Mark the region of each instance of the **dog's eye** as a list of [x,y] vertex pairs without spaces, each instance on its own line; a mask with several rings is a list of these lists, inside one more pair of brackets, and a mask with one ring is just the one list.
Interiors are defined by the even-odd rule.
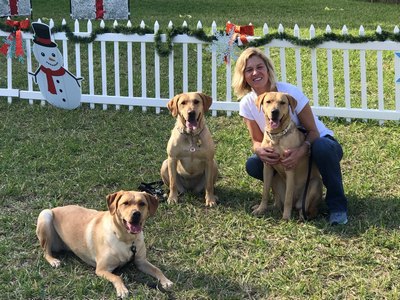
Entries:
[[200,103],[200,101],[198,100],[194,100],[194,104],[196,105]]
[[280,105],[286,105],[286,102],[282,101],[281,100]]
[[123,205],[125,205],[123,206],[130,204],[128,202],[124,202],[120,204]]
[[146,205],[146,203],[142,202],[141,201],[138,205],[142,207]]
[[268,104],[269,104],[273,101],[269,100],[264,101]]
[[186,105],[187,102],[186,101],[182,101],[181,104],[182,105]]

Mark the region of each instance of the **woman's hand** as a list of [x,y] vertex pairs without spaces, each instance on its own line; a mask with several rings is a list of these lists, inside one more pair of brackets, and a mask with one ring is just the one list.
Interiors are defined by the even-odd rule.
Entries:
[[272,165],[278,164],[280,161],[280,157],[279,153],[275,152],[273,148],[271,147],[261,147],[261,146],[254,149],[254,153],[265,163]]
[[283,159],[280,161],[283,166],[287,169],[292,169],[296,167],[301,158],[307,155],[308,155],[309,146],[306,144],[304,144],[299,147],[285,150],[283,154]]

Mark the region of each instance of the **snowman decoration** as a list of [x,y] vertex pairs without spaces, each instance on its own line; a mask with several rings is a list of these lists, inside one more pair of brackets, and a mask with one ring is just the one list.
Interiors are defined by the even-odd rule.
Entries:
[[44,98],[51,104],[57,107],[65,109],[74,109],[80,106],[81,96],[81,86],[80,82],[84,78],[78,78],[72,74],[67,70],[63,68],[63,58],[56,44],[51,39],[50,29],[48,25],[42,23],[34,22],[32,25],[34,31],[33,48],[34,55],[40,66],[35,73],[30,73],[33,77],[35,83],[39,85],[39,88]]

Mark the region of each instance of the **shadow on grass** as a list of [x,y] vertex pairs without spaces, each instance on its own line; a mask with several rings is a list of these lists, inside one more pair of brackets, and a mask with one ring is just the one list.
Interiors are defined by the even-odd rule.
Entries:
[[[321,203],[320,212],[317,218],[310,221],[318,227],[332,233],[335,232],[345,235],[356,236],[365,232],[372,227],[381,228],[387,230],[399,230],[398,216],[397,212],[400,211],[400,198],[395,197],[389,198],[378,198],[374,197],[368,198],[359,197],[358,195],[348,194],[348,207],[349,223],[343,226],[330,226],[327,221],[329,213],[325,202]],[[228,207],[237,210],[241,210],[246,214],[251,214],[252,206],[259,203],[261,199],[261,188],[259,193],[252,191],[247,191],[235,188],[218,187],[217,192],[219,196],[219,205]],[[281,212],[274,208],[266,213],[265,217],[269,217],[278,220],[281,218]],[[297,218],[297,213],[293,213],[293,218]]]

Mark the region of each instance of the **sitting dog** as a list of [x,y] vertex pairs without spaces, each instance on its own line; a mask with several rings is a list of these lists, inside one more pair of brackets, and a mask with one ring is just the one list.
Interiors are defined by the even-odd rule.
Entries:
[[53,252],[66,251],[71,251],[86,263],[96,268],[96,274],[112,282],[116,290],[118,297],[126,297],[129,293],[120,276],[114,275],[112,271],[132,260],[139,270],[158,279],[163,288],[170,288],[173,284],[159,269],[147,261],[144,237],[142,229],[148,216],[154,215],[158,205],[158,198],[144,192],[128,191],[120,191],[107,196],[108,211],[98,211],[81,207],[76,205],[72,205],[43,210],[38,216],[36,233],[44,252],[44,256],[51,266],[56,267],[60,266],[60,261],[53,256]]
[[178,94],[168,102],[167,106],[171,113],[176,119],[176,124],[172,131],[167,147],[168,158],[163,163],[160,171],[163,182],[170,188],[168,202],[170,204],[178,202],[178,193],[183,193],[189,190],[198,193],[205,190],[205,205],[211,207],[215,205],[217,198],[214,194],[214,185],[217,179],[218,173],[217,163],[214,159],[215,151],[215,146],[211,135],[205,121],[205,115],[212,103],[212,98],[202,93],[196,92]]
[[[307,179],[309,164],[309,157],[304,157],[295,168],[285,169],[281,164],[273,165],[264,164],[263,178],[264,182],[262,200],[252,213],[258,215],[264,214],[267,209],[269,191],[272,186],[276,206],[283,207],[283,219],[289,220],[291,216],[291,212],[293,208],[299,209],[301,219],[308,217],[312,218],[316,216],[318,212],[318,205],[322,198],[322,182],[320,174],[315,164],[311,164],[310,178],[305,201],[305,211],[307,216],[303,216],[302,209],[302,203]],[[288,94],[276,92],[268,92],[257,97],[256,104],[259,110],[262,108],[266,119],[266,126],[263,140],[261,145],[267,147],[273,147],[276,152],[280,153],[282,160],[284,157],[284,151],[291,148],[296,148],[302,145],[305,139],[305,135],[297,128],[295,123],[291,119],[289,109],[291,108],[293,113],[297,104],[296,100]]]

